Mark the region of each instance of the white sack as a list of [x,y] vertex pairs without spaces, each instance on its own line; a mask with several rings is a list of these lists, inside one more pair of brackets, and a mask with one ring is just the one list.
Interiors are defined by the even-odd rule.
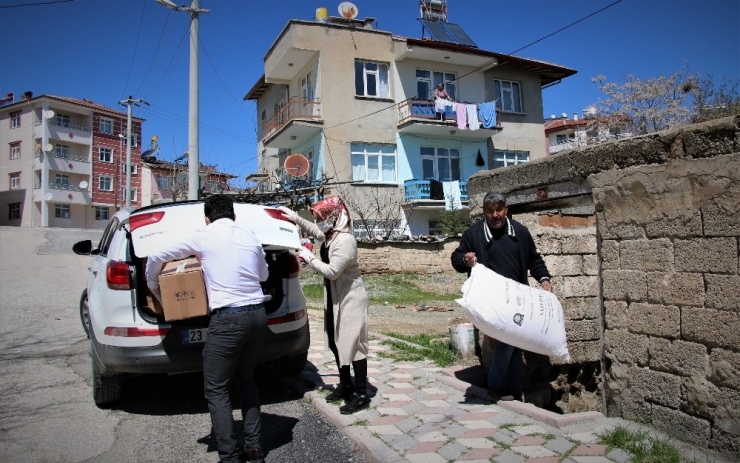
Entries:
[[566,362],[570,361],[567,345],[563,309],[556,296],[550,292],[528,286],[503,277],[482,265],[475,265],[472,269],[471,274],[462,287],[463,297],[456,300],[463,308],[465,313],[476,327],[486,335],[521,349],[557,358]]

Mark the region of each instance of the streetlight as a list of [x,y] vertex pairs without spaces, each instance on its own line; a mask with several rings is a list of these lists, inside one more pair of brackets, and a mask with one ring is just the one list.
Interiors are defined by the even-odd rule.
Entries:
[[210,9],[199,9],[199,0],[192,0],[189,8],[184,6],[180,7],[170,0],[155,0],[160,4],[175,11],[184,11],[189,13],[191,21],[190,30],[190,57],[189,80],[189,116],[188,139],[189,166],[188,173],[188,200],[197,200],[199,195],[199,153],[198,149],[199,143],[199,82],[198,65],[199,61],[198,50],[199,37],[198,32],[198,18],[200,13],[209,13]]

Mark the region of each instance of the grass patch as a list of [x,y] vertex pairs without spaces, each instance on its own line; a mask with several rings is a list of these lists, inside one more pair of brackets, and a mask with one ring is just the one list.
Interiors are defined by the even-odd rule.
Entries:
[[358,419],[353,423],[349,426],[355,426],[364,427],[368,425],[370,423],[365,419]]
[[441,337],[439,335],[425,334],[411,336],[392,333],[383,333],[387,336],[398,339],[396,340],[382,340],[382,344],[392,346],[389,352],[380,352],[378,356],[391,358],[397,361],[407,361],[412,362],[417,361],[430,360],[440,367],[446,367],[452,365],[458,359],[458,354],[454,353],[449,347],[448,343],[431,342]]
[[[363,275],[362,278],[367,290],[371,304],[390,304],[409,305],[425,301],[453,301],[460,297],[460,293],[426,291],[421,288],[422,280],[418,275],[410,274],[386,274],[382,275]],[[307,271],[300,274],[303,291],[307,299],[323,300],[323,279],[313,271]]]
[[606,445],[610,448],[618,448],[630,452],[633,456],[633,463],[681,463],[683,460],[678,450],[668,442],[651,437],[647,432],[634,432],[620,426],[606,434],[600,436],[602,444]]

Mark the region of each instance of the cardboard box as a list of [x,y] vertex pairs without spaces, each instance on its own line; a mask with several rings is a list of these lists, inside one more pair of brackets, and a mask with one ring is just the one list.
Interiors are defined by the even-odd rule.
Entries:
[[165,320],[169,321],[204,316],[208,314],[208,300],[202,270],[197,260],[193,257],[182,260],[170,262],[166,264],[160,275],[159,281]]

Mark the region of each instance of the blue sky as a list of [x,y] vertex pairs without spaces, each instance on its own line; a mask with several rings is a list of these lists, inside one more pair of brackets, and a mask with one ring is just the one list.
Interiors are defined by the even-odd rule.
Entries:
[[[125,112],[116,102],[130,96],[147,101],[151,106],[134,109],[134,115],[145,118],[143,140],[146,145],[153,134],[159,136],[161,159],[172,160],[187,150],[189,35],[188,14],[172,11],[151,0],[77,0],[34,6],[13,5],[49,3],[55,0],[0,0],[0,96],[12,91],[18,96],[26,91],[90,100]],[[673,74],[687,60],[692,71],[740,79],[740,0],[623,0],[612,7],[515,54],[573,68],[579,73],[544,91],[544,115],[579,112],[603,96],[590,79],[600,73],[619,83],[626,72],[644,78]],[[200,160],[243,178],[256,170],[256,118],[254,102],[241,100],[263,72],[263,59],[266,51],[290,19],[313,20],[317,7],[326,7],[335,16],[340,0],[200,0],[201,7],[212,10],[200,18]],[[448,0],[448,21],[461,25],[481,49],[508,54],[608,5],[616,0]],[[418,0],[354,0],[360,18],[375,17],[379,29],[410,37],[421,38]]]

